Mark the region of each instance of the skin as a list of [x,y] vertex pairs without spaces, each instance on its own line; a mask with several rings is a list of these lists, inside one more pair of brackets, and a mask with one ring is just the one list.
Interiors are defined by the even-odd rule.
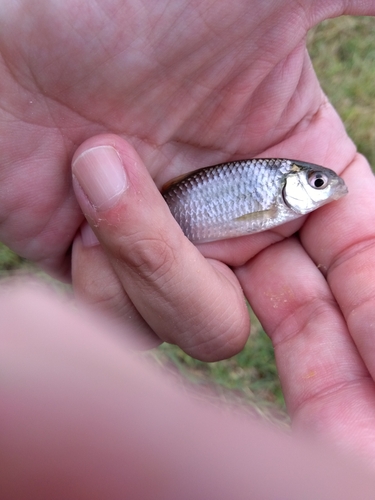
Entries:
[[[80,2],[3,2],[0,7],[0,39],[2,100],[0,114],[1,179],[0,186],[0,239],[21,254],[63,279],[72,279],[79,296],[122,323],[123,332],[136,331],[139,345],[148,346],[164,340],[180,345],[187,353],[204,360],[222,359],[238,352],[246,341],[249,327],[242,289],[274,343],[278,367],[294,428],[326,438],[374,463],[375,405],[374,381],[375,267],[374,247],[375,180],[366,160],[358,155],[341,122],[320,88],[305,48],[306,30],[324,19],[344,14],[375,15],[373,1],[331,2],[186,1],[173,4],[136,2],[126,3],[114,0],[99,4]],[[169,179],[196,168],[228,160],[252,156],[290,157],[325,165],[344,176],[350,195],[308,216],[268,233],[194,247],[186,240],[168,212],[158,190]],[[112,208],[97,211],[71,179],[71,166],[84,151],[100,145],[115,147],[130,183]],[[79,236],[84,212],[101,246]]]
[[301,500],[332,500],[373,499],[375,488],[373,473],[363,464],[339,455],[308,440],[294,439],[243,415],[239,411],[235,413],[195,398],[187,391],[130,351],[121,331],[115,329],[100,318],[88,315],[56,300],[51,291],[43,292],[40,285],[1,293],[0,312],[2,337],[0,391],[0,487],[2,500],[36,500],[42,498],[96,500],[110,499],[117,500],[187,500],[192,498],[239,499],[251,498]]

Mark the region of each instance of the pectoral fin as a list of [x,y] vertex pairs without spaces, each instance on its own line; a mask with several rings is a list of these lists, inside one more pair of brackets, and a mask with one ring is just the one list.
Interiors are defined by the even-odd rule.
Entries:
[[272,206],[270,209],[262,211],[258,211],[245,214],[234,219],[236,221],[247,221],[265,219],[271,219],[275,217],[277,211],[275,206]]

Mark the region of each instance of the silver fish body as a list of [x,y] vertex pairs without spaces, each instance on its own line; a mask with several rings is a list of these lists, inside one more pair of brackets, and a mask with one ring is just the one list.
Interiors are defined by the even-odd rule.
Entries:
[[173,215],[188,238],[195,243],[231,238],[267,230],[308,213],[325,204],[344,196],[347,192],[346,184],[336,173],[329,169],[309,163],[285,159],[251,159],[240,161],[235,161],[197,170],[173,182],[164,190],[163,195]]

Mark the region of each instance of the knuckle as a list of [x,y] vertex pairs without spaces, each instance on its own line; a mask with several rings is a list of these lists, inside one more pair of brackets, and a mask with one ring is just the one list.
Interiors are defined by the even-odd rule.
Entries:
[[96,306],[102,310],[108,310],[117,309],[122,302],[124,293],[122,288],[118,281],[111,278],[107,280],[107,276],[101,275],[97,277],[91,277],[91,279],[79,280],[74,280],[74,287],[75,291],[84,301],[92,306]]
[[[118,301],[119,294],[114,292],[113,287],[109,286],[104,286],[101,284],[93,289],[91,288],[86,288],[84,291],[86,300],[91,304],[99,306],[102,308],[109,309],[113,307],[113,303]],[[118,292],[118,290],[115,291]]]
[[317,328],[326,329],[327,325],[331,325],[334,317],[338,322],[340,316],[338,306],[336,302],[332,296],[325,294],[319,294],[301,302],[292,309],[285,316],[269,333],[272,339],[275,348],[280,344],[288,341],[304,332],[308,332],[312,327],[316,330]]
[[127,241],[119,247],[119,259],[123,262],[134,272],[143,278],[149,281],[158,281],[169,275],[177,260],[177,252],[171,244],[162,237],[146,238],[134,237],[131,242],[127,239]]

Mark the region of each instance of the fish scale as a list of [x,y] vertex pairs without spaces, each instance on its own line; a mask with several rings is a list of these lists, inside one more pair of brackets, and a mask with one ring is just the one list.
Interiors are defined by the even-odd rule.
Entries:
[[[331,170],[314,164],[293,160],[277,159],[253,159],[230,162],[197,170],[169,184],[163,192],[163,196],[175,218],[188,238],[195,243],[231,238],[266,230],[298,217],[346,194],[347,189],[342,179]],[[317,177],[326,179],[326,185],[317,187],[322,181],[315,182]],[[311,183],[313,178],[316,186]]]

